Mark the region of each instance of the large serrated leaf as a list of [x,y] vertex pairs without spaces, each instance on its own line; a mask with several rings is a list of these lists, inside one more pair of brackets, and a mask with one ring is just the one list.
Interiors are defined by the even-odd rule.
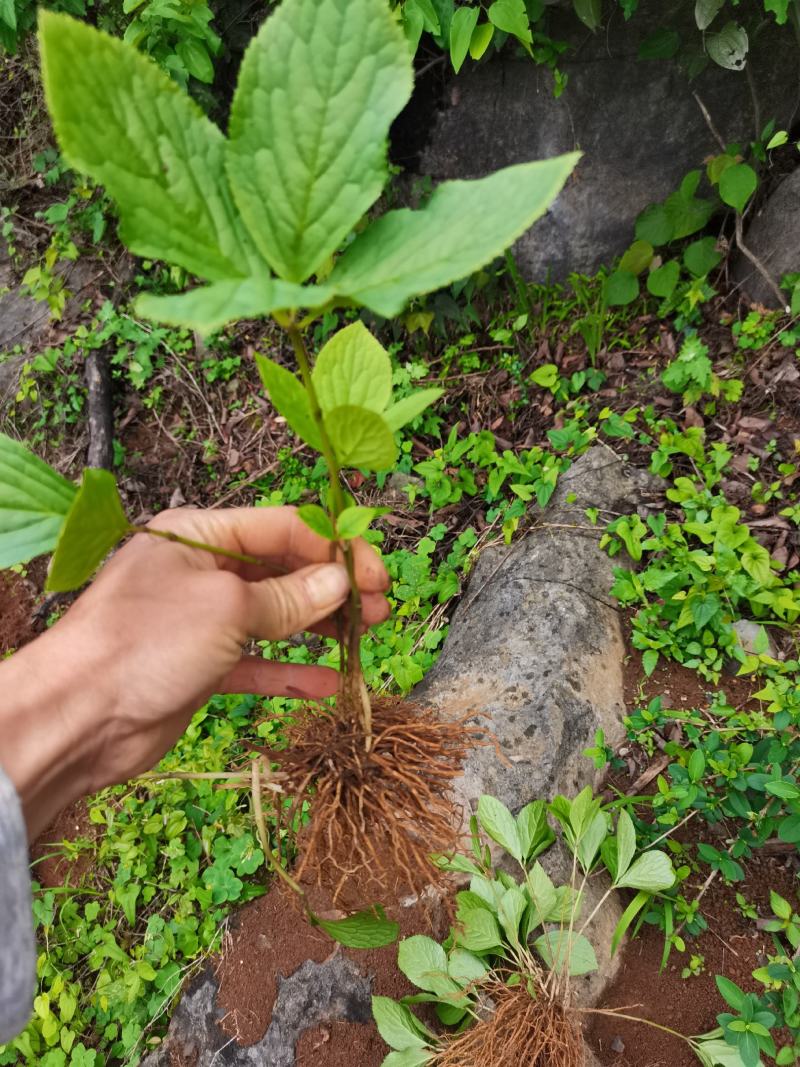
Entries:
[[318,270],[380,194],[387,177],[386,145],[389,126],[410,97],[413,83],[411,55],[401,30],[384,0],[285,0],[267,20],[248,49],[241,68],[230,119],[229,173],[237,203],[262,254],[282,278],[299,283]]
[[315,923],[333,939],[346,947],[358,949],[370,949],[384,947],[395,942],[399,934],[399,924],[386,918],[385,911],[377,905],[372,908],[357,913],[340,920],[325,920],[315,916]]
[[397,456],[397,450],[392,432],[380,415],[366,408],[349,405],[342,405],[326,413],[324,419],[325,427],[341,466],[373,471],[389,470],[394,464]]
[[390,1048],[401,1051],[412,1048],[418,1049],[426,1046],[427,1042],[426,1034],[409,1008],[387,997],[377,995],[372,997],[372,1012],[378,1031],[383,1039]]
[[389,212],[371,224],[343,254],[326,283],[337,291],[386,317],[399,314],[410,297],[435,290],[472,273],[503,252],[544,213],[560,191],[580,157],[576,152],[553,159],[511,166],[480,180],[445,182],[436,189],[425,207],[419,210],[402,209]]
[[247,275],[262,263],[242,224],[232,198],[225,172],[225,138],[194,102],[157,65],[130,45],[66,16],[42,10],[39,24],[45,94],[59,145],[69,164],[103,184],[121,211],[120,236],[134,253],[178,264],[204,279],[215,280]]
[[272,403],[299,437],[317,451],[321,451],[322,443],[319,431],[312,415],[308,394],[300,381],[290,372],[267,357],[257,354],[255,358],[260,377]]
[[64,523],[51,564],[45,588],[52,592],[66,592],[78,589],[89,579],[108,553],[131,529],[123,510],[115,480],[111,472],[89,468],[84,471],[83,480]]
[[329,299],[330,293],[324,286],[303,286],[266,276],[220,281],[177,295],[160,296],[149,293],[141,294],[136,301],[136,311],[141,317],[169,325],[189,327],[204,335],[211,334],[230,322],[244,318],[256,318],[280,310],[303,308],[312,309],[320,307]]
[[36,456],[23,445],[4,434],[0,434],[0,569],[27,562],[37,556],[52,551],[77,492],[77,488]]
[[551,930],[537,938],[533,944],[547,965],[553,970],[559,973],[565,972],[571,976],[578,976],[597,970],[598,963],[594,948],[584,935],[571,933],[566,929]]
[[627,887],[652,893],[663,891],[672,887],[675,882],[676,875],[669,857],[666,853],[658,850],[654,850],[641,854],[625,873],[617,878],[615,883],[617,887]]
[[439,996],[445,996],[450,993],[459,991],[460,987],[449,975],[447,957],[441,945],[425,935],[414,935],[401,941],[398,948],[398,967],[407,978],[419,988]]
[[383,412],[383,417],[390,429],[394,432],[411,421],[439,399],[443,394],[444,390],[437,387],[417,391],[397,402]]
[[312,378],[321,409],[326,412],[345,405],[359,406],[381,414],[391,398],[392,386],[392,373],[391,362],[385,349],[359,320],[337,332],[320,350],[312,374]]

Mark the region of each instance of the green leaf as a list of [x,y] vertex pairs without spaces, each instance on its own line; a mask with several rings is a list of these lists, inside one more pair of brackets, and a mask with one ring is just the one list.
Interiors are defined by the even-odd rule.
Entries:
[[261,263],[234,206],[224,167],[225,140],[220,130],[205,116],[195,102],[152,61],[130,46],[66,15],[41,10],[39,24],[45,94],[59,145],[68,164],[102,184],[119,207],[121,240],[136,254],[177,264],[205,279],[220,280],[249,275]]
[[77,488],[17,441],[0,432],[0,569],[28,561],[55,548],[63,524],[77,493]]
[[619,269],[637,276],[648,267],[652,261],[654,250],[653,244],[638,238],[625,252],[619,262]]
[[662,28],[649,35],[640,45],[638,51],[638,59],[643,60],[661,60],[673,58],[677,53],[680,47],[680,35],[674,30]]
[[540,217],[559,193],[580,156],[576,152],[550,160],[512,166],[479,180],[441,183],[422,210],[401,209],[390,212],[370,224],[342,255],[326,284],[387,318],[400,313],[410,297],[431,291],[465,277],[498,256]]
[[674,291],[680,276],[680,265],[677,260],[673,259],[666,262],[648,274],[646,283],[649,292],[653,295],[663,299],[668,299]]
[[313,418],[307,393],[301,382],[287,370],[268,358],[256,353],[255,358],[260,377],[272,403],[299,437],[317,451],[321,451],[322,443],[319,431]]
[[54,592],[65,592],[80,588],[91,576],[109,552],[129,532],[129,523],[124,513],[114,477],[109,471],[88,468],[84,471],[82,483],[73,501],[61,531],[46,582],[46,590]]
[[0,3],[0,20],[14,32],[17,28],[17,21],[15,0],[3,0]]
[[594,948],[585,936],[581,934],[570,933],[565,929],[549,931],[536,939],[533,944],[546,964],[552,970],[562,974],[565,970],[571,976],[579,976],[597,970],[598,964]]
[[411,56],[403,35],[384,0],[285,0],[265,22],[245,53],[231,110],[228,170],[236,202],[264,258],[282,278],[299,283],[319,270],[378,197],[388,176],[386,149],[389,126],[409,99],[413,84]]
[[451,950],[448,956],[448,973],[459,986],[464,987],[483,978],[486,974],[488,969],[482,959],[466,949],[456,947]]
[[632,865],[625,874],[618,878],[616,883],[617,887],[627,887],[653,893],[662,891],[671,888],[675,881],[675,873],[670,860],[666,853],[657,850],[644,853]]
[[450,55],[452,64],[456,73],[460,70],[467,55],[479,15],[479,7],[459,7],[454,13],[450,30]]
[[337,532],[340,540],[350,540],[362,536],[374,518],[381,513],[385,513],[387,509],[361,506],[353,506],[343,510],[337,519]]
[[381,1037],[392,1049],[401,1050],[425,1047],[427,1043],[425,1035],[421,1031],[421,1026],[409,1008],[387,997],[374,995],[372,999],[372,1014]]
[[499,949],[502,944],[502,937],[498,923],[493,913],[484,907],[459,908],[458,921],[454,930],[454,935],[457,945],[474,952],[482,953]]
[[633,858],[636,846],[636,835],[633,822],[627,810],[623,808],[620,812],[616,828],[617,850],[617,867],[616,876],[618,880],[627,871]]
[[744,29],[734,21],[729,21],[719,33],[707,36],[705,44],[707,53],[713,61],[724,68],[738,71],[744,68],[749,47],[748,35]]
[[447,957],[443,948],[430,938],[423,935],[415,935],[401,941],[398,950],[398,967],[413,984],[426,991],[438,995],[446,995],[459,989],[458,985],[448,974]]
[[721,8],[725,5],[726,0],[696,0],[695,9],[695,19],[697,26],[701,31],[705,31],[712,22]]
[[575,12],[580,20],[593,32],[598,29],[601,23],[602,9],[602,0],[573,0],[573,4]]
[[607,306],[625,306],[633,302],[639,296],[639,284],[635,275],[623,270],[617,270],[605,279],[604,287],[605,299]]
[[774,13],[776,21],[780,26],[787,22],[790,0],[764,0],[764,8],[765,12],[770,12]]
[[496,28],[512,35],[531,53],[532,35],[527,11],[524,0],[496,0],[489,8],[487,14],[490,21]]
[[498,918],[507,938],[512,945],[517,945],[520,940],[519,933],[520,925],[527,906],[526,896],[518,886],[511,886],[506,891],[500,901],[498,908]]
[[663,204],[651,204],[640,213],[636,221],[635,230],[636,238],[657,247],[670,242],[673,238],[673,229],[668,212]]
[[336,540],[336,534],[331,520],[326,511],[318,505],[304,505],[297,508],[297,512],[302,521],[314,532],[325,539],[332,541]]
[[434,1054],[432,1050],[420,1049],[406,1049],[392,1052],[382,1061],[381,1067],[423,1067],[433,1060]]
[[482,795],[478,803],[477,814],[480,824],[487,835],[503,847],[517,862],[522,862],[522,847],[515,819],[507,807],[496,798],[488,795]]
[[704,753],[700,748],[694,750],[689,760],[687,767],[687,771],[690,781],[697,782],[701,779],[705,770],[706,763]]
[[772,136],[766,145],[766,150],[772,150],[782,146],[788,143],[789,136],[787,130],[779,130]]
[[642,656],[642,664],[644,672],[647,677],[651,676],[659,660],[659,652],[654,649],[647,649]]
[[640,891],[636,895],[625,910],[613,932],[610,948],[611,955],[615,954],[623,937],[638,913],[651,899],[651,894]]
[[348,405],[365,408],[378,413],[382,412],[391,399],[392,387],[392,373],[391,362],[385,349],[359,320],[334,334],[320,351],[311,375],[322,412],[327,413],[337,407]]
[[332,939],[349,948],[364,949],[380,948],[395,942],[399,935],[399,924],[387,919],[383,907],[376,906],[339,920],[324,920],[315,916],[316,924],[326,932]]
[[545,803],[540,800],[530,803],[521,809],[516,820],[522,851],[523,861],[528,862],[547,848],[555,839],[555,835],[547,821]]
[[202,82],[208,84],[212,83],[214,78],[214,67],[205,45],[200,41],[194,38],[186,37],[177,44],[176,51],[190,75]]
[[391,406],[383,412],[383,418],[391,430],[395,432],[414,419],[435,402],[443,395],[444,390],[437,387],[416,391]]
[[228,323],[244,318],[254,318],[268,315],[278,310],[302,308],[314,309],[322,306],[330,297],[330,291],[325,286],[302,286],[263,275],[258,277],[220,281],[179,294],[162,296],[144,292],[136,300],[136,313],[141,317],[169,325],[189,327],[204,336],[216,332]]
[[690,244],[683,253],[683,261],[689,271],[697,277],[702,277],[708,274],[712,269],[718,265],[722,258],[722,254],[716,250],[716,239],[712,237],[705,237]]
[[389,470],[395,463],[397,450],[391,430],[381,416],[366,408],[343,404],[326,413],[324,419],[325,427],[341,466],[373,471]]
[[758,180],[756,173],[748,164],[738,163],[727,168],[720,177],[719,190],[722,200],[741,214],[750,198],[757,188]]
[[490,23],[484,23],[475,27],[469,49],[470,57],[476,61],[481,59],[486,52],[494,36],[494,26]]
[[577,854],[582,867],[586,873],[590,870],[596,858],[601,845],[608,833],[607,821],[606,817],[602,812],[598,812],[593,817],[580,837],[577,847]]

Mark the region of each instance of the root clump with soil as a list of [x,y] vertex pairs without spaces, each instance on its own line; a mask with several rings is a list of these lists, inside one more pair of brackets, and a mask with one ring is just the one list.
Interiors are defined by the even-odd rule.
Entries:
[[347,890],[355,884],[362,894],[378,896],[392,890],[418,895],[444,877],[431,861],[431,854],[455,852],[461,840],[461,821],[451,790],[470,748],[479,743],[481,731],[460,721],[439,720],[432,711],[399,700],[383,699],[372,706],[372,743],[367,747],[363,727],[357,717],[326,712],[311,714],[290,732],[288,749],[267,754],[279,765],[284,793],[295,797],[289,825],[305,799],[311,804],[311,822],[298,841],[300,856],[295,871],[296,880],[327,889],[335,905],[342,904]]

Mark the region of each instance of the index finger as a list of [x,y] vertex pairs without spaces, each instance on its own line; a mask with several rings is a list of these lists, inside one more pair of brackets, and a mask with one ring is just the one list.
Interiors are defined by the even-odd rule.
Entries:
[[[278,573],[292,571],[311,564],[331,561],[332,544],[312,531],[300,518],[296,508],[289,506],[213,510],[179,509],[161,513],[152,524],[236,552],[257,557],[272,565]],[[354,539],[353,546],[358,587],[365,592],[384,592],[389,586],[389,576],[375,549],[361,539]],[[233,571],[248,582],[265,578],[265,568],[216,556],[212,558],[217,566]]]

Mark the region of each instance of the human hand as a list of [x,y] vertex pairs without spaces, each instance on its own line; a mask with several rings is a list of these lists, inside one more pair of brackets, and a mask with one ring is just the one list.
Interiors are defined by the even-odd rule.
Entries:
[[[293,508],[210,510],[183,509],[161,513],[150,526],[266,561],[266,568],[245,564],[144,534],[135,536],[103,569],[93,584],[53,628],[0,667],[0,691],[11,698],[0,712],[0,759],[17,786],[29,821],[39,825],[76,796],[128,779],[152,767],[180,736],[194,711],[218,691],[319,698],[335,693],[339,675],[328,668],[265,661],[241,653],[248,639],[279,639],[304,630],[335,636],[334,612],[346,601],[350,589],[343,564],[329,562],[330,545],[304,525]],[[355,542],[356,577],[361,591],[364,623],[371,626],[388,616],[388,576],[376,553],[363,542]]]

